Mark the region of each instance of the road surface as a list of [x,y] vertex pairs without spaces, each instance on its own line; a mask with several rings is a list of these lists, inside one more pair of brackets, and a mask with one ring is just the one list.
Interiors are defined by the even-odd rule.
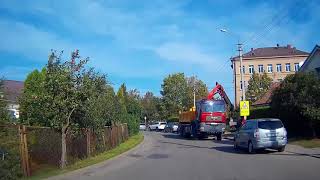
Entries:
[[144,142],[134,149],[116,158],[90,167],[52,178],[51,179],[79,180],[86,179],[101,180],[99,179],[114,180],[193,180],[199,179],[204,180],[241,180],[288,179],[292,180],[311,179],[320,179],[320,174],[319,170],[320,164],[320,159],[315,157],[287,152],[280,153],[272,151],[266,151],[251,155],[244,151],[234,150],[231,141],[225,139],[220,142],[211,139],[205,140],[189,140],[181,139],[177,134],[169,134],[154,132],[145,132],[145,138]]

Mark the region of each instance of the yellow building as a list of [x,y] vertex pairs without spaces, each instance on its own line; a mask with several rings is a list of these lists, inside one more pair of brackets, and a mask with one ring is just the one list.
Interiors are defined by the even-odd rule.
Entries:
[[259,48],[255,49],[251,48],[250,52],[243,54],[243,65],[242,69],[244,73],[244,83],[241,82],[240,69],[240,65],[239,56],[231,58],[232,65],[233,71],[233,77],[235,101],[234,102],[237,108],[242,97],[242,85],[248,86],[248,82],[253,73],[262,73],[266,72],[268,76],[272,78],[274,82],[278,82],[283,80],[288,74],[292,74],[299,70],[300,66],[304,60],[308,57],[309,53],[299,50],[294,47],[290,45],[284,46],[279,46],[278,43],[276,47],[269,47]]

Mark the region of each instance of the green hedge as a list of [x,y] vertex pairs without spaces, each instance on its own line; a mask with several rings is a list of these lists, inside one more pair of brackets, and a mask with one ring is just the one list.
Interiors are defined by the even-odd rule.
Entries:
[[179,122],[179,117],[173,116],[171,117],[169,117],[167,121],[168,122]]
[[268,106],[264,106],[260,107],[251,107],[250,112],[250,116],[248,117],[249,119],[266,118],[274,118],[275,116],[272,112],[271,108]]
[[[0,125],[0,156],[1,154],[0,161],[0,180],[11,180],[19,178],[23,176],[20,162],[19,145],[19,136],[18,131],[16,127],[1,127]],[[3,153],[5,153],[4,160],[2,159],[3,157]]]

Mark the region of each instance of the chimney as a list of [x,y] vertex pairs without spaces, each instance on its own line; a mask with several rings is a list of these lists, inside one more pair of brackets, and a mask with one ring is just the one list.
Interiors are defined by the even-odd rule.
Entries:
[[289,43],[287,46],[288,49],[291,49],[292,47]]
[[295,53],[296,49],[296,47],[292,47],[292,53]]
[[251,54],[250,52],[251,56],[254,56],[255,55],[254,50],[254,48],[251,48],[251,52],[250,50]]

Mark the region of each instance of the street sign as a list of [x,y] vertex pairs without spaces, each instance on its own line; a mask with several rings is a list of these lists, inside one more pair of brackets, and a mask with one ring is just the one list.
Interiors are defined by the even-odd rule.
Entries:
[[240,116],[249,116],[250,114],[249,105],[249,101],[240,101]]

